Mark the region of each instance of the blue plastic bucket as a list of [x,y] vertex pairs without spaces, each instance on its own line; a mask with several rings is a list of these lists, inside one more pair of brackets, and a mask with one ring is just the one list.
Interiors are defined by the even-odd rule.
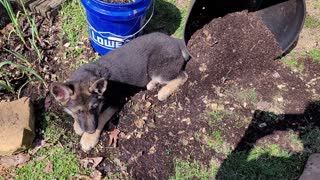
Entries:
[[148,23],[151,18],[153,13],[153,8],[149,19],[145,23],[146,15],[148,10],[151,6],[152,0],[136,0],[135,2],[124,4],[117,4],[107,3],[101,0],[81,0],[83,5],[86,10],[86,15],[89,31],[89,35],[91,44],[94,50],[100,54],[103,55],[114,49],[119,47],[123,45],[139,35],[143,28]]

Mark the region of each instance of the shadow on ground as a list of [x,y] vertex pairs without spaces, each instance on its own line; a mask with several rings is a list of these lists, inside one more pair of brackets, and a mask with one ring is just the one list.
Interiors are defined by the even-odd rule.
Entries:
[[[221,165],[216,176],[216,179],[229,179],[227,180],[237,179],[298,179],[302,172],[304,163],[309,155],[314,152],[319,152],[319,136],[318,136],[320,121],[320,101],[309,103],[303,114],[282,114],[278,115],[271,112],[268,112],[256,110],[253,116],[252,121],[243,137],[234,150]],[[272,151],[280,151],[271,147],[271,153],[262,153],[258,156],[253,155],[258,151],[252,152],[258,140],[272,134],[277,131],[287,131],[291,130],[298,134],[298,136],[303,145],[303,152],[296,152],[288,153],[280,157],[274,156]]]
[[[152,18],[148,25],[147,25],[145,29],[145,33],[155,32],[154,31],[166,33],[170,35],[174,34],[175,32],[179,27],[182,20],[181,14],[178,8],[173,3],[167,2],[163,0],[154,0],[155,6],[154,13]],[[149,16],[148,14],[147,19]]]

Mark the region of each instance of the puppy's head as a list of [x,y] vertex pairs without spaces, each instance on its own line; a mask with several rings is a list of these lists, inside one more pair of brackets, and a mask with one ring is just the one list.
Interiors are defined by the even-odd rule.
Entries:
[[56,82],[51,85],[50,90],[51,93],[55,99],[57,101],[63,105],[64,110],[74,118],[74,120],[78,122],[81,128],[84,132],[90,133],[94,133],[97,127],[100,112],[103,105],[103,95],[107,88],[107,81],[102,78],[86,84],[84,83],[60,83]]

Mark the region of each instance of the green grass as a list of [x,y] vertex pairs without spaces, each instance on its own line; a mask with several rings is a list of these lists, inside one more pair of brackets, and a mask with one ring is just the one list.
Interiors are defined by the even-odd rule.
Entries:
[[228,111],[224,110],[215,110],[213,111],[212,111],[208,113],[209,117],[209,124],[211,125],[217,122],[219,122],[225,118],[229,117],[231,115]]
[[229,96],[233,98],[240,103],[247,103],[253,105],[255,105],[258,101],[257,94],[256,90],[252,88],[253,89],[245,89],[233,88],[231,89],[226,91],[226,94]]
[[176,0],[155,0],[155,11],[154,15],[149,23],[145,28],[146,32],[150,32],[157,31],[165,32],[178,38],[182,38],[184,25],[186,21],[186,18],[188,10],[188,6],[190,2],[190,0],[185,0],[186,4],[185,6],[176,6]]
[[317,127],[311,127],[313,128],[309,128],[309,129],[306,133],[301,136],[301,140],[303,143],[305,147],[304,151],[308,153],[311,153],[320,152],[320,129]]
[[214,179],[218,169],[218,166],[216,162],[212,160],[211,160],[209,168],[199,162],[194,160],[193,162],[181,160],[182,159],[176,159],[175,162],[175,174],[169,178],[171,179],[169,180],[189,180],[198,179],[205,180]]
[[[48,147],[41,149],[37,154],[36,158],[32,158],[34,159],[26,165],[21,168],[16,170],[17,175],[16,179],[49,179],[47,180],[54,179],[69,179],[77,174],[84,174],[88,172],[84,171],[80,171],[80,165],[77,160],[77,156],[69,149],[61,147],[57,145],[56,146]],[[46,167],[50,162],[53,166],[52,171],[45,172]],[[37,157],[46,157],[41,160],[37,160]]]
[[231,151],[231,145],[225,141],[225,140],[222,135],[222,134],[219,130],[215,130],[210,134],[200,134],[200,133],[195,135],[196,140],[201,142],[207,146],[211,149],[212,149],[216,152],[224,155],[228,155]]
[[306,19],[305,17],[305,22],[304,26],[307,28],[319,28],[320,26],[320,20],[318,18],[311,16],[307,14]]
[[320,63],[320,50],[318,49],[311,49],[308,53],[309,56],[316,62]]
[[[66,146],[62,146],[60,142],[58,142],[62,140],[67,141],[70,143],[79,143],[76,137],[69,134],[68,135],[65,129],[61,127],[62,121],[55,113],[48,112],[43,115],[43,120],[41,121],[40,128],[42,130],[40,133],[44,138],[47,143],[51,143],[52,145],[48,147],[43,148],[39,150],[29,163],[21,168],[16,169],[17,179],[69,179],[73,176],[77,174],[89,174],[88,170],[81,169],[78,158],[74,152],[70,148]],[[53,166],[52,172],[47,173],[45,170],[46,166],[51,162]],[[68,121],[68,118],[64,118],[64,121]],[[41,161],[36,159],[41,158]]]
[[62,17],[63,21],[61,27],[62,27],[61,32],[61,36],[66,38],[70,44],[70,45],[67,50],[68,54],[73,58],[75,58],[79,56],[83,51],[83,49],[78,44],[83,41],[84,37],[89,37],[88,32],[88,28],[85,16],[85,11],[81,4],[79,0],[69,0],[71,1],[66,1],[62,6],[62,8],[59,16]]
[[292,130],[288,132],[287,138],[291,147],[291,149],[292,147],[294,151],[296,151],[300,152],[304,150],[303,143],[298,135],[299,134],[294,133]]
[[313,7],[316,9],[320,9],[320,0],[312,0]]
[[295,72],[302,73],[304,69],[304,64],[302,62],[298,62],[298,60],[294,58],[289,58],[285,57],[280,60],[285,64],[285,65],[291,69],[291,71]]
[[298,154],[292,154],[289,152],[282,150],[278,145],[274,144],[270,144],[262,147],[257,147],[253,148],[250,152],[238,152],[231,154],[228,158],[220,167],[218,174],[219,179],[238,180],[249,180],[266,179],[270,180],[289,179],[297,179],[303,169],[305,159],[306,161],[306,156]]

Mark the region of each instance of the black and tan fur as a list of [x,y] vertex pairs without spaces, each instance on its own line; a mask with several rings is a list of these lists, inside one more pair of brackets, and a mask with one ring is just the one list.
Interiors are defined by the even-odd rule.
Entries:
[[65,111],[71,115],[74,119],[74,129],[77,134],[82,136],[80,143],[83,150],[88,151],[94,147],[98,142],[101,132],[105,125],[109,120],[120,108],[118,96],[109,93],[114,89],[110,84],[121,83],[138,87],[145,87],[149,90],[153,90],[157,84],[165,85],[158,91],[158,98],[161,102],[164,100],[185,83],[188,77],[184,70],[189,57],[183,42],[182,41],[161,33],[153,33],[136,38],[122,47],[119,48],[102,57],[97,62],[91,62],[82,66],[76,71],[71,76],[65,83],[53,83],[51,86],[51,93],[55,98],[59,102],[63,105]]

